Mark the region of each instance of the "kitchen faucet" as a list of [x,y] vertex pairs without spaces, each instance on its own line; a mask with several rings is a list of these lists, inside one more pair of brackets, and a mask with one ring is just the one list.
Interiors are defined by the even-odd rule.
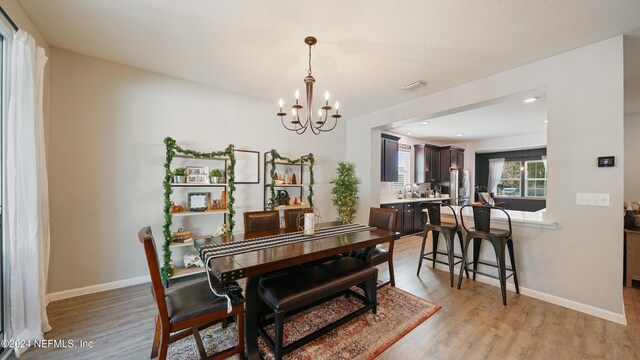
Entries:
[[[415,193],[414,188],[412,184],[406,184],[404,187],[404,198],[413,198]],[[409,192],[407,192],[407,185],[409,188]],[[409,197],[406,195],[411,194],[411,196]]]

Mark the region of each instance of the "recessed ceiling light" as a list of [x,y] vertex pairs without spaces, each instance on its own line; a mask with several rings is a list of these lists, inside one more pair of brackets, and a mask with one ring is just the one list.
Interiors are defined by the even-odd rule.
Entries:
[[544,120],[544,123],[548,123],[549,121],[548,120]]
[[422,125],[426,125],[430,124],[430,121],[424,121],[420,122]]
[[407,135],[412,135],[412,132],[408,132]]
[[462,133],[457,133],[456,136],[461,137],[465,134]]
[[536,101],[537,101],[538,98],[536,97],[530,97],[525,99],[524,98],[523,102],[528,103],[532,103]]
[[393,128],[398,127],[398,124],[394,122],[394,123],[391,124],[391,125]]

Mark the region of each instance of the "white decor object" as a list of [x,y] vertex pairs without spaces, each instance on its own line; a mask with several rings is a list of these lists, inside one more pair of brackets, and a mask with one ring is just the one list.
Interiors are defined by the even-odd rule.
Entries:
[[203,263],[201,259],[198,255],[183,255],[183,260],[185,268],[194,267],[204,267]]
[[[44,140],[43,97],[43,79],[44,69],[47,59],[44,49],[36,46],[34,38],[21,29],[14,36],[11,52],[11,65],[9,73],[10,85],[6,140],[7,144],[6,200],[7,208],[3,222],[6,226],[9,259],[10,305],[11,340],[24,344],[32,343],[36,340],[43,340],[43,333],[51,330],[46,312],[46,301],[45,297],[49,258],[50,237],[48,184]],[[25,345],[14,348],[17,357],[29,348]]]
[[310,213],[305,213],[304,216],[304,235],[314,235],[315,233],[315,228],[316,214],[312,212]]

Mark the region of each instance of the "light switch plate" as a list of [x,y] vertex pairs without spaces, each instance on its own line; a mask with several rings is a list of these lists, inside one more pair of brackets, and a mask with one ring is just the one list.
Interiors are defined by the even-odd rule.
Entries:
[[606,193],[576,193],[576,204],[583,206],[602,206],[606,207],[610,206],[610,194]]

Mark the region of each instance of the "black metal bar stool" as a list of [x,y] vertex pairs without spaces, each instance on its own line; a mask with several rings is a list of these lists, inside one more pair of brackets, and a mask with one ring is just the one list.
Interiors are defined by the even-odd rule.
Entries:
[[[423,260],[432,261],[432,267],[435,267],[435,262],[449,266],[450,282],[451,287],[453,287],[454,277],[454,266],[462,262],[462,257],[454,254],[454,240],[456,233],[458,235],[461,247],[463,250],[463,243],[462,236],[455,211],[450,205],[439,202],[423,202],[417,205],[425,228],[422,244],[417,272],[417,276],[419,276]],[[454,217],[455,225],[446,225],[441,223],[441,206],[446,206],[450,208]],[[432,251],[425,254],[426,239],[430,230],[432,232],[433,244]],[[439,233],[444,235],[447,252],[438,251]],[[447,261],[442,261],[437,259],[438,254],[447,256]],[[468,271],[465,270],[468,278],[469,276]],[[461,260],[455,261],[457,259]]]
[[[463,250],[462,269],[468,270],[467,255],[470,242],[474,240],[473,253],[473,280],[478,273],[489,277],[499,279],[502,293],[503,305],[506,305],[506,281],[508,277],[513,276],[515,286],[517,295],[519,293],[519,287],[514,256],[511,219],[508,213],[502,208],[493,206],[465,205],[460,209],[460,213],[462,226],[467,233]],[[479,258],[482,240],[487,240],[492,244],[496,254],[497,264],[494,264],[479,260]],[[509,230],[491,228],[491,210],[501,211],[507,216]],[[467,229],[464,223],[463,212],[466,207],[472,207],[475,227]],[[498,268],[498,277],[493,275],[478,271],[478,264],[494,267]],[[505,246],[508,250],[511,264],[511,268],[506,268],[505,251]],[[462,281],[462,274],[461,272],[458,281],[458,289],[460,289]]]

